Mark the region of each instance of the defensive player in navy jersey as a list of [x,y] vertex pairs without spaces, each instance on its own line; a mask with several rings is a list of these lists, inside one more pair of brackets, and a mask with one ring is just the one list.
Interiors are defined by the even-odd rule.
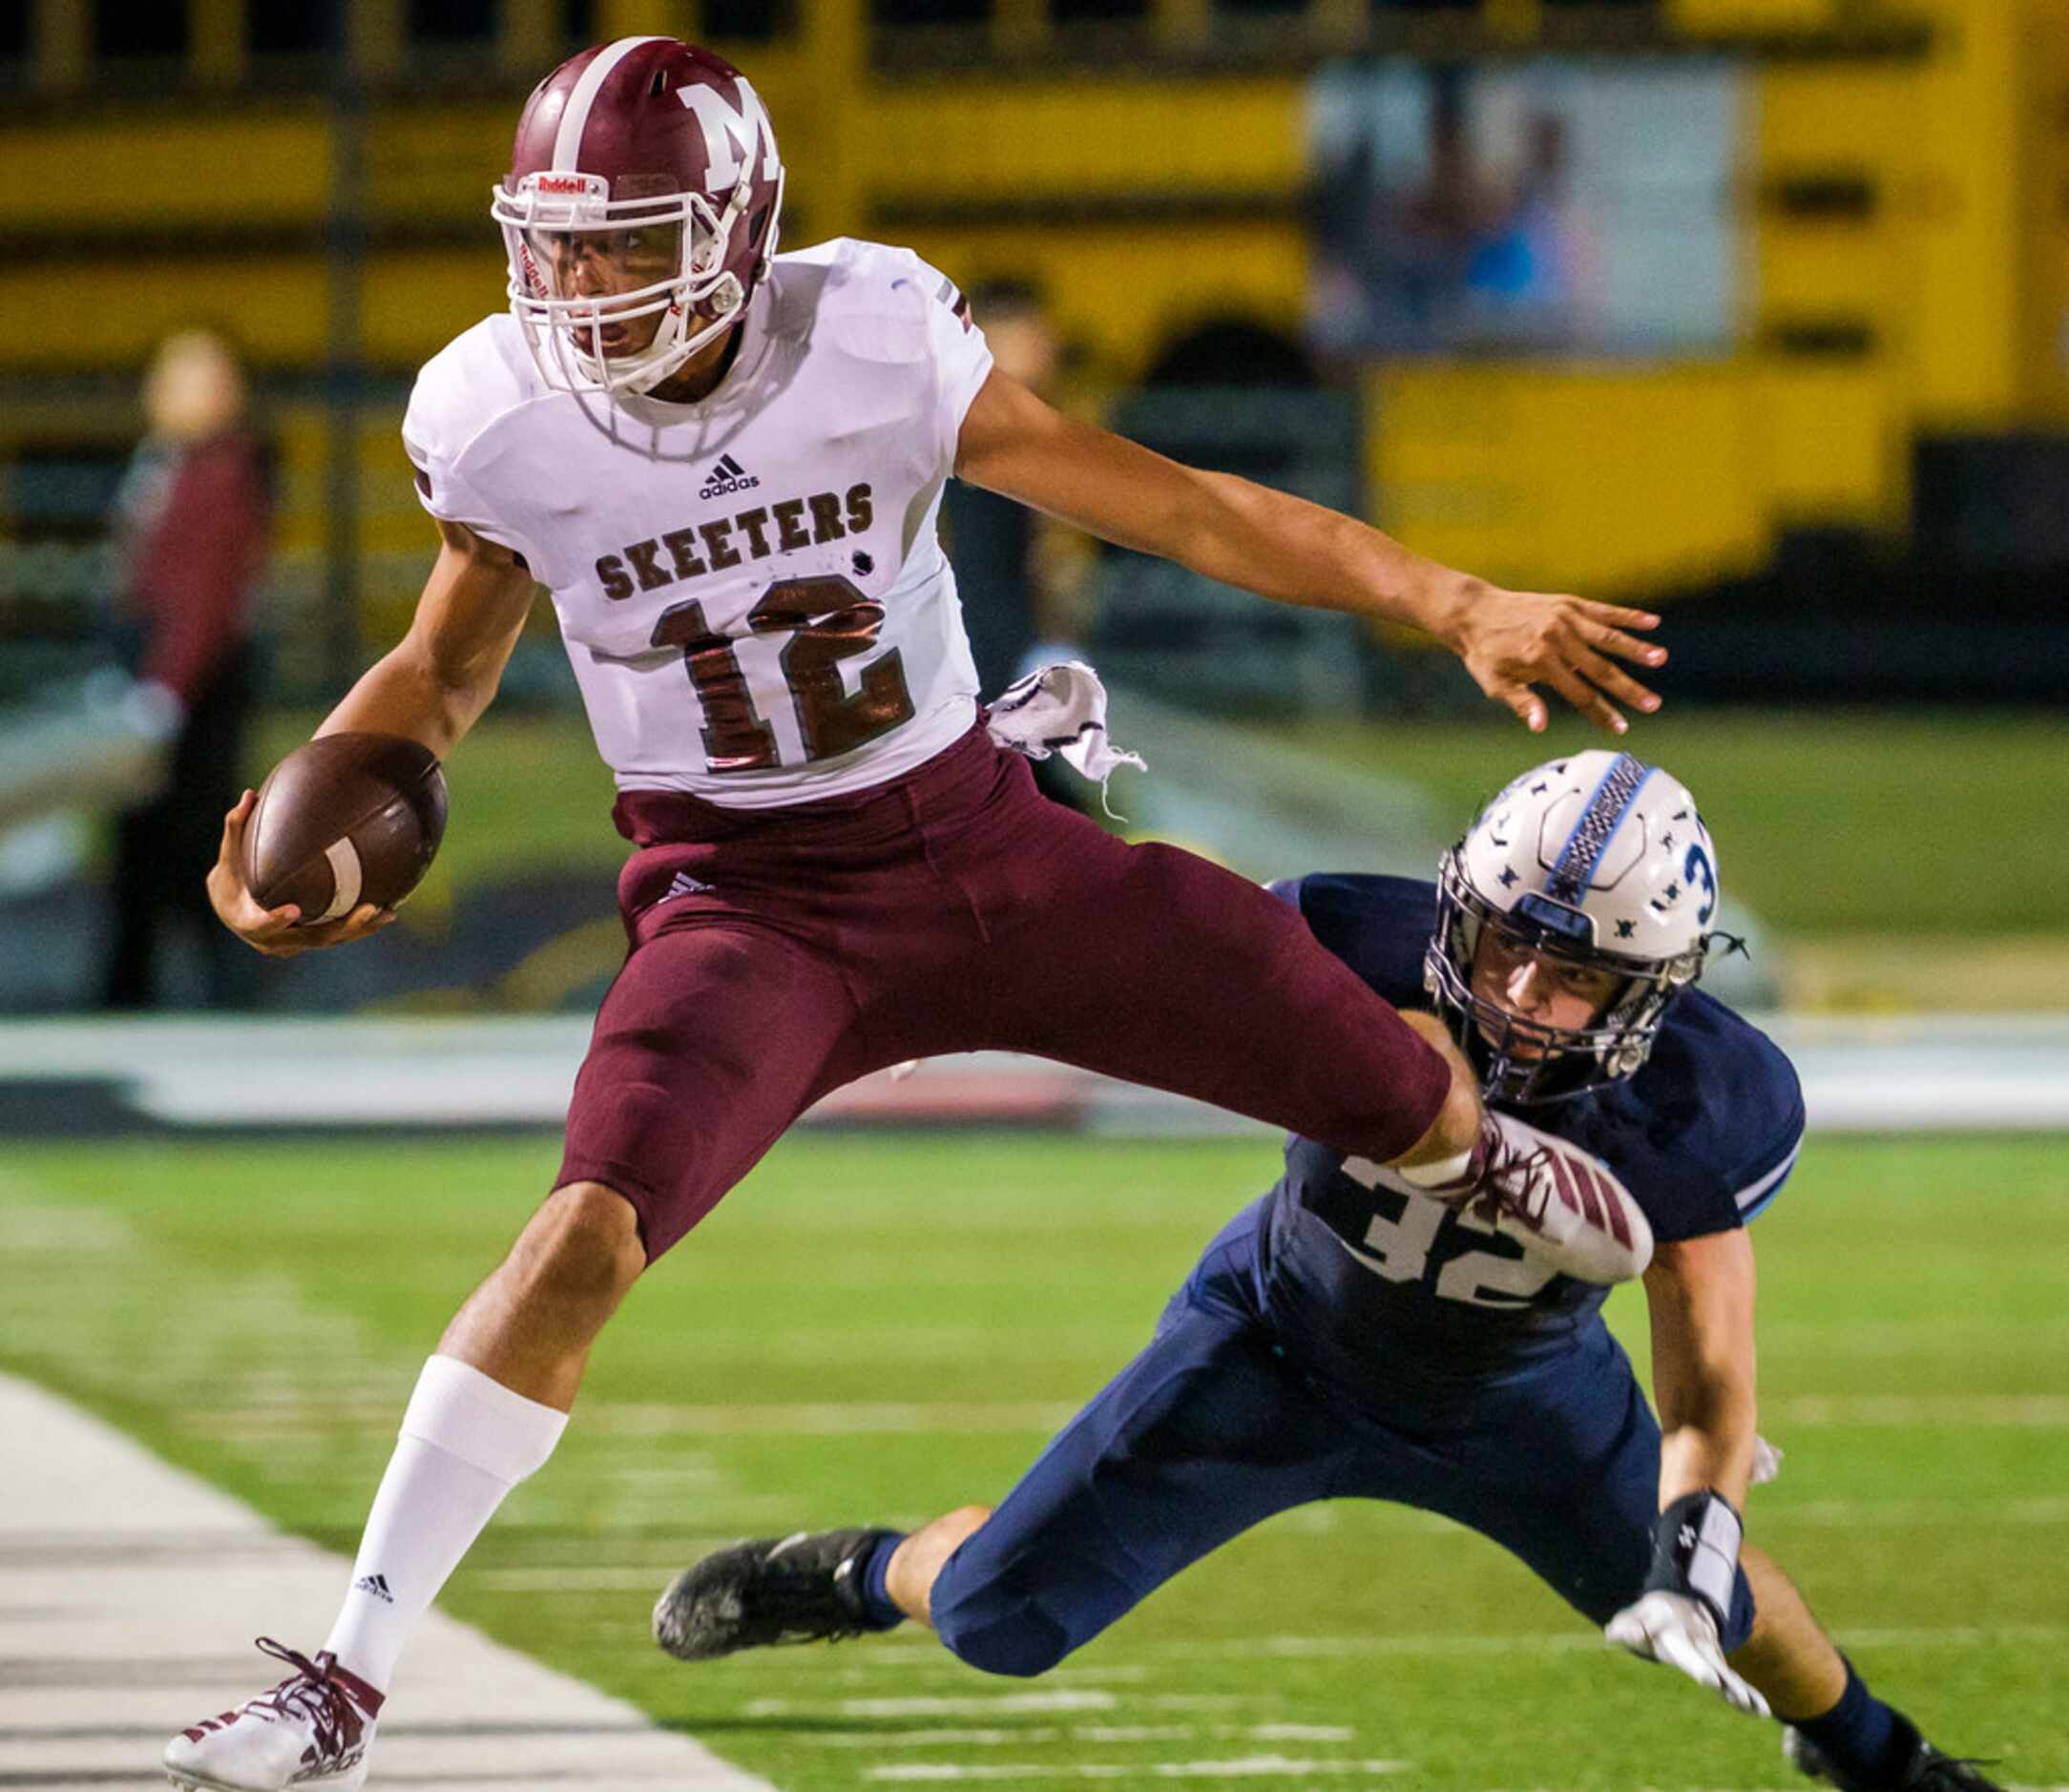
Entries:
[[1745,1494],[1772,1459],[1755,1433],[1752,1219],[1784,1189],[1805,1131],[1799,1082],[1782,1051],[1729,1009],[1693,989],[1716,935],[1717,855],[1686,788],[1627,755],[1591,752],[1528,771],[1491,802],[1430,885],[1388,877],[1312,875],[1275,887],[1330,950],[1395,1005],[1431,998],[1479,1073],[1488,1109],[1594,1155],[1602,1223],[1580,1231],[1606,1247],[1620,1219],[1635,1236],[1620,1273],[1643,1273],[1652,1323],[1656,1416],[1599,1313],[1618,1260],[1548,1232],[1528,1191],[1500,1206],[1433,1196],[1376,1164],[1295,1136],[1277,1186],[1225,1225],[1169,1304],[1148,1347],[1065,1428],[996,1510],[963,1507],[911,1535],[858,1529],[742,1544],[705,1558],[664,1592],[654,1617],[661,1646],[688,1659],[923,1621],[966,1663],[1004,1675],[1038,1675],[1103,1630],[1166,1579],[1261,1519],[1307,1501],[1358,1494],[1440,1512],[1501,1543],[1622,1647],[1677,1669],[1744,1711],[1779,1719],[1794,1764],[1850,1792],[1989,1792],[1975,1765],[1946,1757],[1868,1689],[1772,1560],[1741,1538]]

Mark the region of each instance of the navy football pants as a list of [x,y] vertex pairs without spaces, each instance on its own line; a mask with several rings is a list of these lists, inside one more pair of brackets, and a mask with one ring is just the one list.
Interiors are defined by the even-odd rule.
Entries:
[[[1223,1228],[1165,1310],[1152,1343],[1051,1444],[990,1518],[947,1562],[931,1592],[931,1615],[942,1641],[963,1661],[989,1672],[1031,1677],[1055,1665],[1185,1567],[1267,1516],[1314,1500],[1352,1496],[1394,1501],[1451,1517],[1503,1545],[1598,1625],[1638,1595],[1649,1567],[1658,1489],[1660,1431],[1625,1355],[1599,1320],[1557,1358],[1488,1386],[1438,1419],[1419,1410],[1412,1437],[1316,1391],[1294,1363],[1280,1354],[1257,1303],[1254,1270],[1261,1202]],[[1750,1618],[1750,1590],[1740,1573],[1731,1630],[1742,1636]]]

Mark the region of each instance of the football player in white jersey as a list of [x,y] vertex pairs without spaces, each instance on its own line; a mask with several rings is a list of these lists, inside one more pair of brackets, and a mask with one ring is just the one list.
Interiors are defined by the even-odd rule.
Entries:
[[[240,1792],[356,1786],[404,1639],[512,1486],[543,1466],[560,1435],[594,1339],[635,1279],[691,1228],[808,1104],[846,1081],[911,1057],[993,1047],[1032,1052],[1229,1106],[1442,1189],[1477,1187],[1508,1150],[1441,1025],[1397,1014],[1274,898],[1195,857],[1157,844],[1130,846],[1034,792],[1026,761],[1000,740],[1103,762],[1103,694],[1083,668],[1036,688],[986,725],[934,514],[951,474],[1265,597],[1415,624],[1446,642],[1487,694],[1540,728],[1544,684],[1609,730],[1658,699],[1617,663],[1659,664],[1650,615],[1566,596],[1505,591],[1426,560],[1359,522],[1235,478],[1192,470],[1056,412],[997,370],[957,288],[907,250],[845,240],[777,255],[784,172],[765,109],[742,74],[702,49],[653,35],[593,48],[548,75],[527,102],[492,208],[508,247],[510,309],[466,332],[424,368],[403,431],[442,545],[408,636],[361,678],[322,727],[406,735],[444,757],[490,702],[539,582],[550,592],[634,852],[618,885],[631,947],[574,1089],[560,1175],[508,1258],[448,1327],[410,1401],[336,1629],[314,1657],[268,1645],[294,1672],[269,1693],[174,1738],[165,1760],[175,1783]],[[222,921],[261,951],[282,954],[358,940],[389,918],[366,906],[327,926],[259,907],[236,870],[250,794],[229,815],[210,895]]]

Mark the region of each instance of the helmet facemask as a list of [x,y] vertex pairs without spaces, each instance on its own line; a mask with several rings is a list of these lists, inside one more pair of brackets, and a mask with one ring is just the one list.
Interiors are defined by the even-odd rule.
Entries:
[[[1440,870],[1436,926],[1425,957],[1425,983],[1454,1038],[1479,1074],[1485,1100],[1524,1106],[1560,1100],[1625,1079],[1645,1063],[1671,999],[1699,979],[1709,942],[1705,934],[1694,949],[1664,960],[1631,958],[1599,948],[1590,916],[1541,896],[1526,895],[1505,911],[1472,886],[1458,847],[1447,854]],[[1496,928],[1507,943],[1548,961],[1610,973],[1616,980],[1592,1023],[1581,1027],[1557,1026],[1532,1019],[1473,990],[1483,934]]]
[[[576,394],[646,393],[663,382],[741,319],[750,290],[729,267],[736,231],[763,230],[754,274],[759,278],[775,253],[783,175],[764,217],[748,215],[754,184],[743,176],[721,211],[701,194],[673,191],[611,197],[611,183],[598,175],[546,170],[494,188],[491,210],[503,231],[509,261],[508,298],[542,378],[554,388]],[[584,293],[574,290],[576,269],[587,259],[655,275],[624,290]],[[637,349],[613,352],[604,339],[609,329],[658,318],[651,341]],[[620,189],[657,183],[621,179]],[[650,240],[661,232],[659,250]]]

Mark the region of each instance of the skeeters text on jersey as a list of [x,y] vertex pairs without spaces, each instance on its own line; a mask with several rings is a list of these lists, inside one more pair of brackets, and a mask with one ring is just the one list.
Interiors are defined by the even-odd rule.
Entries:
[[952,573],[936,536],[936,514],[964,416],[991,370],[991,354],[955,287],[909,250],[842,239],[778,258],[749,304],[736,361],[718,389],[698,405],[557,391],[542,383],[512,318],[498,313],[465,333],[423,368],[403,428],[425,508],[518,552],[550,593],[597,742],[620,788],[671,787],[729,807],[777,806],[871,786],[918,766],[973,724],[976,684]]

